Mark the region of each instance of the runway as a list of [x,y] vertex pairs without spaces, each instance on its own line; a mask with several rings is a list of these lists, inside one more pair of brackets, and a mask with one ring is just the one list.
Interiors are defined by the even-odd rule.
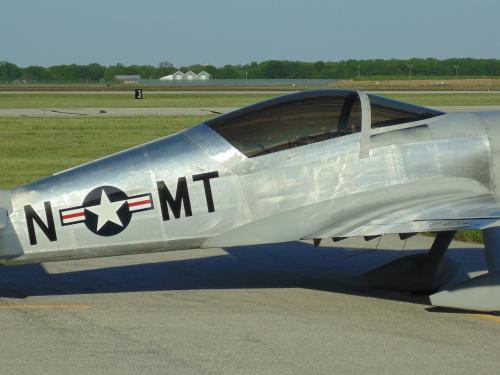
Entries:
[[[0,270],[0,329],[2,333],[0,363],[2,374],[255,374],[364,374],[368,373],[399,374],[405,373],[422,374],[496,374],[500,365],[500,317],[430,308],[426,297],[392,292],[353,288],[349,282],[352,276],[400,255],[409,254],[430,246],[432,238],[420,236],[409,239],[406,244],[395,237],[385,236],[380,242],[349,239],[333,249],[331,240],[318,249],[305,242],[223,249],[197,250],[53,263],[43,265],[7,267]],[[475,245],[455,242],[447,254],[469,274],[476,274],[485,269],[483,254]]]
[[[216,107],[200,108],[193,107],[189,108],[75,108],[71,108],[13,109],[0,109],[0,117],[89,117],[87,116],[108,117],[151,116],[202,116],[226,113],[239,108],[233,107]],[[439,110],[446,112],[465,112],[470,111],[474,112],[483,111],[500,111],[500,106],[449,106],[445,107],[433,107]]]

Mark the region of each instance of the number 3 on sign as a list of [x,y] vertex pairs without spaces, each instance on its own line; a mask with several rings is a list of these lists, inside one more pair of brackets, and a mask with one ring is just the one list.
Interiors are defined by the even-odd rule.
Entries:
[[141,88],[137,88],[139,89],[135,89],[135,99],[143,99],[143,92]]

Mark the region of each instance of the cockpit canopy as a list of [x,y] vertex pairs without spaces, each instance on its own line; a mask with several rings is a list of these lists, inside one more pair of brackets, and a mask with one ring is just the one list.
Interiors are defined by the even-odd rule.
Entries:
[[371,128],[377,128],[423,120],[444,114],[443,112],[424,107],[422,107],[407,103],[382,97],[376,95],[368,94],[371,111]]
[[[218,117],[208,121],[206,125],[213,129],[247,157],[254,157],[322,141],[333,138],[354,134],[361,131],[362,116],[361,103],[358,92],[346,90],[316,90],[287,95],[256,104]],[[438,111],[368,94],[371,106],[372,126],[374,128],[422,120],[443,114]]]

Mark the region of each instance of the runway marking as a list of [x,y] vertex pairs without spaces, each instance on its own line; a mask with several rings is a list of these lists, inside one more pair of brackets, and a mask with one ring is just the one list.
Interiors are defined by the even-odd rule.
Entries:
[[82,304],[22,304],[4,305],[0,304],[0,309],[85,309],[90,308],[90,305]]
[[500,323],[500,316],[491,315],[487,314],[471,314],[471,316],[476,317],[480,319],[488,320],[493,321],[497,323]]

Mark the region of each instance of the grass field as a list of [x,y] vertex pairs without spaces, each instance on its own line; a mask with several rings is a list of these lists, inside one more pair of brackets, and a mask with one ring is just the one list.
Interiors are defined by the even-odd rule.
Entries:
[[203,121],[206,117],[153,117],[101,118],[4,118],[0,118],[0,165],[2,165],[2,176],[0,180],[0,188],[11,188],[17,185],[27,183],[54,173],[109,154],[170,134]]
[[419,105],[428,106],[461,106],[500,105],[500,93],[450,93],[428,94],[412,93],[408,94],[404,93],[383,93],[382,96],[388,97],[399,100],[408,102]]
[[[106,92],[127,91],[131,92],[139,85],[133,84],[127,84],[115,83],[103,85],[92,83],[87,84],[83,83],[49,84],[10,84],[0,83],[0,92],[5,91],[27,92],[34,91],[52,92],[69,91],[102,91]],[[193,91],[240,91],[244,92],[249,90],[262,91],[275,91],[277,90],[294,91],[297,87],[289,85],[271,85],[249,86],[220,86],[210,85],[192,86],[146,85],[141,84],[140,87],[147,91],[177,91],[181,90],[186,92]]]
[[205,94],[151,94],[147,93],[144,100],[135,100],[132,92],[130,95],[118,94],[49,94],[0,94],[0,108],[4,109],[13,108],[119,108],[164,108],[173,107],[177,108],[202,107],[238,107],[251,104],[277,95],[275,94],[213,94],[209,95]]
[[[146,100],[133,100],[133,95],[115,94],[49,94],[0,94],[0,109],[39,108],[176,108],[205,107],[239,107],[255,103],[262,100],[277,96],[277,94],[195,94],[191,93],[181,94],[146,94]],[[425,94],[415,93],[383,93],[384,96],[426,106],[449,106],[500,105],[500,93],[455,93]]]
[[[328,85],[329,87],[346,88],[353,88],[363,90],[433,90],[437,91],[448,90],[500,90],[500,77],[472,77],[460,76],[457,80],[455,76],[413,76],[411,86],[407,75],[400,76],[369,76],[353,77],[353,79],[343,79]],[[8,84],[2,83],[0,87],[0,91],[43,91],[47,92],[54,91],[104,91],[109,92],[127,90],[131,91],[137,86],[133,84],[114,83],[103,85],[95,83],[22,83]],[[197,86],[141,85],[142,88],[148,91],[176,91],[180,90],[187,91],[237,91],[256,90],[260,91],[277,90],[295,91],[296,87],[286,84],[282,85],[234,86],[227,86],[203,85]],[[306,87],[300,89],[312,89],[314,86]]]
[[457,90],[470,90],[474,91],[479,90],[500,90],[500,79],[496,78],[479,78],[457,79],[454,77],[420,77],[412,79],[411,86],[407,75],[406,77],[401,76],[399,79],[396,77],[370,77],[370,79],[362,79],[345,80],[337,82],[335,86],[347,88],[353,88],[361,90],[430,90],[434,91]]

